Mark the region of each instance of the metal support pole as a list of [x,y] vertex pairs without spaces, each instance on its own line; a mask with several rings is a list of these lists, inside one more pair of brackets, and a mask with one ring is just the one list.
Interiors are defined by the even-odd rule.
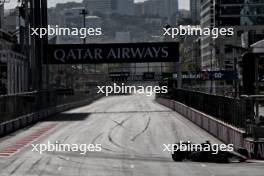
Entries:
[[[30,67],[30,57],[29,40],[30,33],[29,30],[29,16],[30,10],[28,6],[29,2],[29,0],[25,0],[24,2],[25,14],[25,32],[24,36],[25,40],[25,53],[27,61],[27,68],[29,71]],[[26,87],[25,91],[29,91],[30,79],[27,79],[26,86]],[[29,78],[30,78],[30,73],[28,70],[27,73],[26,77]]]
[[[41,14],[42,18],[42,27],[47,28],[48,26],[47,8],[47,0],[41,0],[41,8],[42,16]],[[42,65],[45,58],[46,61],[47,57],[47,49],[48,41],[48,37],[49,36],[45,35],[42,40],[42,47],[43,51],[41,52],[43,52],[41,64]],[[49,68],[48,63],[45,67],[45,72],[46,80],[45,78],[46,87],[44,88],[49,89],[50,89],[49,80]]]
[[[86,28],[86,15],[89,13],[84,9],[82,9],[82,13],[81,11],[80,15],[83,15],[83,27]],[[83,44],[86,44],[86,36],[83,40]]]
[[[256,83],[255,90],[255,95],[258,95],[259,93],[259,67],[258,69],[259,65],[259,61],[258,57],[255,57],[255,85]],[[259,101],[257,100],[255,104],[256,108],[256,111],[255,122],[258,123],[260,118],[259,117]]]
[[258,71],[259,67],[258,69],[259,63],[259,58],[257,57],[253,58],[255,59],[255,95],[258,95],[259,93],[259,69]]
[[[212,74],[213,66],[213,45],[211,45],[211,60],[210,67],[210,71]],[[213,82],[212,75],[210,75],[210,94],[213,94]]]
[[[89,13],[85,10],[87,9],[82,9],[82,12],[79,14],[83,16],[83,28],[86,28],[86,15]],[[81,67],[82,71],[82,75],[84,72],[84,66],[82,63],[82,69]],[[86,36],[83,40],[83,44],[86,44]]]
[[[236,55],[236,50],[237,49],[233,48],[233,52],[234,66],[234,70],[237,75],[237,61],[238,63]],[[234,82],[235,93],[235,97],[238,98],[238,81],[236,78]]]
[[[36,58],[41,58],[39,57],[40,52],[40,48],[37,47],[37,43],[39,43],[39,40],[37,41],[38,36],[31,36],[31,52],[30,50],[31,56],[30,55],[31,61],[31,72],[32,90],[38,90],[38,75],[37,62]],[[33,28],[37,28],[41,26],[37,25],[38,22],[40,20],[36,18],[41,14],[37,14],[38,10],[35,9],[37,9],[39,4],[39,0],[31,0],[30,3],[30,13],[31,11],[30,18],[30,26]],[[36,52],[37,50],[38,52],[38,53]],[[36,55],[37,54],[39,55]]]
[[180,89],[182,88],[182,80],[181,65],[181,60],[179,57],[179,61],[176,65],[178,66],[176,66],[177,68],[177,88]]

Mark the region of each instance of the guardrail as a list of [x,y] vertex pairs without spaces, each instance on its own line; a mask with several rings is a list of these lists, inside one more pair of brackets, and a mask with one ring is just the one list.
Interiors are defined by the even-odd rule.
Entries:
[[163,98],[157,98],[156,101],[161,104],[165,106],[174,110],[188,119],[198,126],[217,138],[227,144],[233,144],[235,149],[237,149],[244,146],[244,141],[245,131],[234,127],[214,118],[215,117],[209,116],[209,115],[194,109],[181,103],[176,101]]
[[264,96],[262,95],[241,96],[241,99],[237,99],[207,94],[205,93],[191,91],[187,90],[176,89],[171,91],[166,95],[157,95],[156,101],[161,104],[174,110],[214,136],[225,143],[232,144],[234,145],[235,149],[244,148],[248,150],[249,158],[256,159],[264,159],[263,120],[259,118],[258,110],[255,111],[254,106],[258,107],[259,100],[263,102]]
[[180,89],[173,89],[175,90],[170,90],[168,94],[166,95],[158,95],[158,97],[168,98],[169,99],[177,101],[186,105],[190,107],[205,113],[217,119],[234,126],[238,128],[243,128],[243,130],[246,126],[246,123],[247,113],[252,111],[250,110],[249,110],[247,105],[247,101],[240,99],[233,98],[221,96],[213,95],[200,92],[186,90]]

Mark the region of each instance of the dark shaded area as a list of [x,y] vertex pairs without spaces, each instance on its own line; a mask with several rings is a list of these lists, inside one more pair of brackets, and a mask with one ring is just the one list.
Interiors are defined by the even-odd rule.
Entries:
[[256,54],[250,53],[246,53],[243,57],[243,92],[247,95],[252,95],[257,94],[256,79],[256,65],[255,65],[257,62]]
[[43,121],[83,121],[87,119],[90,115],[90,113],[62,113],[55,115],[51,116],[48,118]]
[[124,114],[129,113],[127,114],[133,113],[131,114],[136,113],[160,113],[165,112],[163,113],[173,112],[170,110],[167,111],[163,110],[159,111],[155,110],[151,111],[107,111],[103,112],[105,111],[99,112],[100,111],[96,112],[90,112],[88,113],[95,114]]
[[53,108],[60,105],[71,103],[75,102],[88,100],[93,98],[93,95],[87,94],[84,92],[71,92],[67,94],[63,93],[60,91],[52,90],[54,91],[44,91],[36,92],[24,93],[12,95],[4,96],[0,96],[0,124],[7,121],[15,119],[22,116],[41,111],[46,109]]

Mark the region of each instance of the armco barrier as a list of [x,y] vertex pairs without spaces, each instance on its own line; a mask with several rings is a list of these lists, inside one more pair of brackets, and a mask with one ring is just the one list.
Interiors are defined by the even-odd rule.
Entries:
[[208,115],[189,107],[181,103],[172,100],[161,98],[157,98],[156,101],[161,104],[174,110],[185,117],[206,131],[220,140],[227,144],[233,144],[236,149],[244,146],[244,137],[245,131],[242,130],[234,127],[216,119]]
[[23,117],[18,118],[20,123],[20,127],[25,127],[27,124],[27,116],[21,116]]
[[10,121],[5,122],[0,124],[0,137],[4,136],[11,133],[37,122],[51,115],[72,109],[78,107],[86,105],[102,97],[101,94],[100,96],[96,96],[95,98],[77,102],[65,104],[66,105],[61,105],[54,107],[30,114],[19,117]]
[[4,134],[4,125],[0,124],[0,135],[3,134]]

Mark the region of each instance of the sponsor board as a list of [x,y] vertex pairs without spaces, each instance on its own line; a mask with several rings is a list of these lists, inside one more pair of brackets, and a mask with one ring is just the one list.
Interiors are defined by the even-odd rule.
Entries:
[[176,42],[162,42],[160,43],[123,43],[101,44],[76,44],[72,45],[66,44],[56,45],[48,45],[48,56],[46,60],[44,60],[44,64],[73,64],[106,63],[133,63],[156,62],[179,62],[179,44]]

